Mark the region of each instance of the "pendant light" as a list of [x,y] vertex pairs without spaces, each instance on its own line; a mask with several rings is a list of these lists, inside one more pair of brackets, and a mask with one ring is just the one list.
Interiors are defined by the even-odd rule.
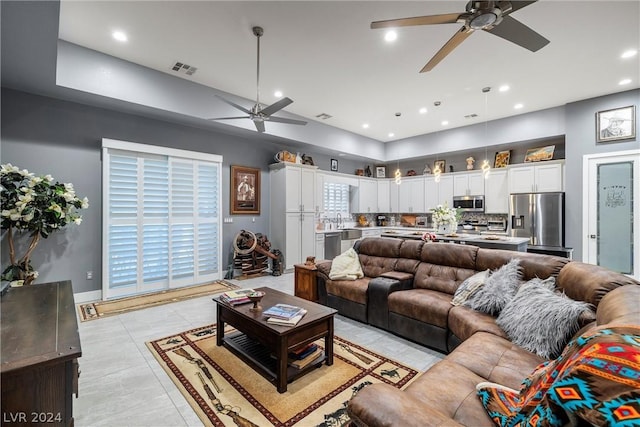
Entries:
[[485,153],[485,158],[481,166],[482,171],[484,179],[488,179],[491,169],[490,164],[488,160],[487,146],[488,132],[488,94],[492,87],[485,87],[481,90],[485,95],[485,129],[484,133]]
[[[437,184],[438,183],[440,182],[440,178],[443,171],[440,168],[439,164],[436,162],[434,166],[433,175],[434,173],[434,180]],[[435,107],[439,107],[442,103],[439,101],[435,101],[434,104]],[[440,134],[439,133],[439,128],[436,132],[436,135]],[[440,119],[441,114],[438,114],[438,119]]]
[[[394,174],[395,179],[395,183],[398,185],[400,185],[402,181],[401,176],[402,178],[401,170],[400,172],[399,165],[399,149],[397,152],[397,168]],[[400,117],[401,115],[401,113],[397,112],[399,113],[395,113],[395,117]]]

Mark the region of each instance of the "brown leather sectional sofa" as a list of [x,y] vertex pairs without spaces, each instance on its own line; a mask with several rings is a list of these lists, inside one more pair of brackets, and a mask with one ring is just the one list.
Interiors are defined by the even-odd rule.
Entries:
[[442,425],[493,426],[478,398],[475,387],[479,382],[490,381],[517,389],[522,380],[544,359],[510,342],[505,333],[495,322],[495,317],[461,306],[452,306],[451,301],[458,286],[467,278],[480,271],[497,269],[517,256],[523,269],[524,279],[556,277],[556,286],[574,300],[586,301],[597,308],[597,320],[585,328],[611,323],[640,324],[640,283],[628,277],[599,267],[554,256],[488,249],[465,245],[367,237],[355,245],[365,277],[354,281],[335,281],[329,279],[331,262],[319,262],[317,283],[320,302],[335,308],[343,315],[365,322],[449,354],[403,391],[385,384],[377,384],[366,387],[351,400],[348,411],[355,424],[361,426],[438,426]]

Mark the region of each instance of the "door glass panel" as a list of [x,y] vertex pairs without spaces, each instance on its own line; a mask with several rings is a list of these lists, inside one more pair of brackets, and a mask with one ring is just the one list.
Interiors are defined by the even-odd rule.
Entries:
[[617,163],[600,164],[597,168],[598,190],[597,201],[597,261],[599,265],[624,274],[634,274],[633,255],[634,230],[633,223],[633,193],[633,162],[621,162]]

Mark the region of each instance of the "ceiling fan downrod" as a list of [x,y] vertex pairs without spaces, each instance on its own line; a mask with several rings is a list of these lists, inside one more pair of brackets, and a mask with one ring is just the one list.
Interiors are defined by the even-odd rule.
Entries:
[[264,32],[263,28],[259,26],[254,26],[252,29],[253,33],[257,38],[257,76],[256,85],[257,91],[256,102],[256,106],[260,106],[259,94],[260,96],[259,86],[260,88],[260,39]]

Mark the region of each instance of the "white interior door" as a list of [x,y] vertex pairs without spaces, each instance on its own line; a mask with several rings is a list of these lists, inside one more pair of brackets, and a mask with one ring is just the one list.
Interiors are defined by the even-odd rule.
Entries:
[[586,182],[584,202],[585,206],[583,227],[585,236],[583,248],[585,262],[602,266],[638,279],[640,278],[640,150],[585,156],[584,173]]

